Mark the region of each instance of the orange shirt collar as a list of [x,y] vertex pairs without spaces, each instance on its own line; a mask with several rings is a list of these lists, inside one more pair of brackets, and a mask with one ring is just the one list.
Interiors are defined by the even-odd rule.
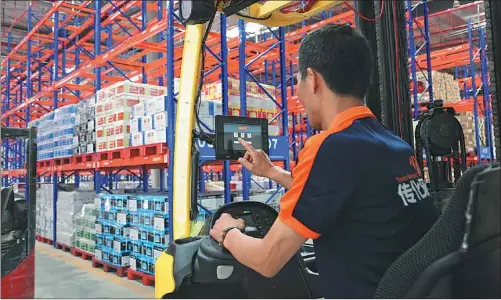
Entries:
[[372,112],[368,107],[361,105],[363,106],[356,106],[345,110],[338,114],[330,125],[328,129],[330,131],[335,131],[337,132],[345,129],[352,125],[355,120],[368,117],[375,118],[375,116]]

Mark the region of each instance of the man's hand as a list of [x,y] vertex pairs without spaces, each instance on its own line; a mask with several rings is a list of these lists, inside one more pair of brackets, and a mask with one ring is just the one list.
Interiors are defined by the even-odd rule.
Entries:
[[212,229],[211,229],[209,233],[216,241],[221,242],[221,234],[224,229],[234,226],[238,227],[241,230],[243,230],[245,226],[245,222],[241,219],[237,219],[233,218],[230,214],[224,213],[220,215],[220,217],[215,223]]
[[244,157],[238,159],[242,166],[243,166],[255,175],[268,178],[277,182],[281,185],[288,189],[292,186],[292,177],[290,172],[286,171],[279,167],[274,165],[271,161],[266,153],[262,149],[257,150],[244,140],[240,138],[238,140],[246,150]]
[[244,140],[240,138],[238,139],[241,144],[246,150],[244,157],[238,159],[239,162],[252,173],[257,176],[265,177],[270,178],[275,167],[271,161],[266,153],[262,149],[257,150]]

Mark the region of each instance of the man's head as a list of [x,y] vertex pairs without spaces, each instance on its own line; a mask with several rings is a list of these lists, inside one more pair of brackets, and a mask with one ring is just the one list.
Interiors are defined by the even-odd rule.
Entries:
[[297,91],[299,99],[303,103],[313,129],[324,129],[326,119],[332,110],[341,109],[360,104],[363,100],[371,82],[373,61],[371,50],[365,37],[357,30],[345,25],[329,24],[310,33],[302,41],[299,52],[299,70]]

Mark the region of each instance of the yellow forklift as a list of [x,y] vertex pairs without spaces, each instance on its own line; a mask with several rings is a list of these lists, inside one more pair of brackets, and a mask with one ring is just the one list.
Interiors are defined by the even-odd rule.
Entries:
[[[235,15],[239,18],[271,27],[291,25],[302,21],[333,7],[343,1],[304,1],[309,9],[296,12],[284,13],[280,9],[295,2],[293,1],[224,0],[179,0],[180,19],[186,26],[178,101],[177,105],[173,176],[173,241],[155,262],[155,298],[218,298],[222,299],[255,298],[323,298],[313,257],[304,257],[298,252],[274,278],[266,278],[239,263],[231,254],[208,235],[209,230],[223,212],[245,220],[245,233],[256,238],[263,238],[279,214],[265,203],[249,201],[236,202],[225,205],[218,210],[207,223],[198,236],[191,237],[191,222],[197,210],[198,151],[194,143],[194,132],[195,110],[201,87],[201,78],[192,74],[200,74],[206,36],[206,23],[210,23],[218,11],[228,16]],[[499,206],[499,165],[491,165],[466,172],[450,203],[428,235],[407,253],[392,266],[383,280],[376,297],[406,297],[417,298],[438,297],[429,291],[437,284],[447,284],[439,280],[444,273],[434,274],[436,270],[444,271],[444,265],[435,266],[434,262],[452,253],[455,261],[445,266],[446,271],[462,262],[455,254],[469,252],[456,246],[460,244],[474,246],[479,232],[485,233],[494,245],[484,252],[491,266],[499,265],[499,222],[499,216],[490,215],[487,219],[491,223],[465,221],[465,212],[473,207],[479,211],[484,212],[490,209],[477,203],[487,203]],[[196,137],[214,144],[217,158],[230,159],[242,154],[240,150],[225,146],[225,129],[240,123],[260,128],[261,138],[267,135],[267,126],[261,127],[260,120],[237,117],[216,117],[216,135],[205,135]],[[482,261],[481,266],[492,278],[476,283],[476,293],[464,295],[499,295],[499,268],[490,268]],[[432,281],[418,280],[416,275],[423,274],[436,275]],[[416,271],[403,275],[402,260]],[[474,212],[469,210],[470,221],[480,219]],[[416,250],[426,256],[425,260],[416,259]],[[470,194],[470,189],[475,183],[476,194]],[[451,220],[457,224],[445,230]],[[399,282],[397,278],[407,278],[407,282]],[[417,294],[414,285],[416,281],[418,285]],[[439,245],[426,248],[422,245]],[[463,287],[471,286],[463,283]],[[448,294],[449,298],[455,294]]]

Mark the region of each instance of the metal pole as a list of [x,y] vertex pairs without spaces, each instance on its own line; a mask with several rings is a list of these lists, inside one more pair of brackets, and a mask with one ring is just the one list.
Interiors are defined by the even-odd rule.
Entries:
[[494,159],[494,152],[492,140],[492,125],[491,120],[492,116],[490,95],[489,84],[489,80],[488,75],[489,75],[486,43],[484,30],[481,28],[479,28],[480,41],[481,69],[481,75],[483,91],[484,120],[485,131],[486,137],[486,141],[491,161],[495,160]]
[[[220,21],[221,59],[222,62],[221,67],[221,75],[222,95],[223,115],[228,115],[229,113],[228,106],[229,102],[228,87],[228,61],[227,38],[227,20],[225,14],[220,14]],[[224,192],[224,199],[225,203],[231,202],[231,178],[230,163],[227,159],[223,163],[223,170]]]
[[[101,7],[102,1],[94,1],[95,8],[94,27],[94,57],[100,56],[101,48]],[[98,66],[94,68],[95,78],[94,87],[95,85],[95,92],[96,96],[101,87],[101,67]],[[98,171],[94,171],[94,185],[96,193],[99,194],[101,191],[101,173]]]
[[413,100],[414,112],[413,116],[416,120],[420,114],[418,102],[418,83],[416,73],[416,54],[413,24],[412,7],[412,0],[407,0],[406,2],[407,6],[407,10],[408,14],[407,14],[408,40],[408,51],[411,62],[410,63],[411,75],[413,86],[412,95],[413,93]]
[[[141,6],[142,26],[142,31],[145,31],[147,27],[147,2],[149,1],[141,1]],[[146,69],[145,67],[142,67],[142,81],[145,85],[148,81],[147,78]],[[147,59],[146,55],[143,55],[141,59],[143,64],[145,64],[147,63]]]
[[[167,97],[165,97],[167,113],[167,120],[168,126],[166,131],[168,136],[166,138],[169,149],[169,162],[167,172],[167,187],[168,195],[169,215],[169,219],[173,220],[173,181],[175,136],[174,138],[175,130],[175,114],[174,83],[174,4],[174,0],[168,0],[168,6],[166,9],[168,25],[166,43],[167,51],[166,55],[167,61],[167,79],[166,83],[167,89]],[[169,241],[173,241],[173,222],[169,221]]]
[[[246,38],[245,21],[238,19],[239,37],[239,60],[240,100],[240,116],[247,117],[246,98],[246,60],[246,54],[245,50]],[[248,170],[242,167],[242,194],[243,200],[249,200],[250,174]]]
[[424,28],[425,40],[426,46],[425,46],[427,66],[427,72],[428,90],[430,103],[433,103],[434,99],[433,90],[432,70],[431,59],[431,50],[429,25],[429,21],[428,17],[429,11],[427,1],[422,1],[424,13],[423,15],[424,23]]
[[[279,46],[280,52],[280,78],[281,82],[280,86],[282,103],[282,121],[283,135],[287,137],[288,131],[288,104],[287,97],[286,78],[287,74],[286,73],[286,51],[285,30],[282,26],[279,29],[279,38],[280,42]],[[285,170],[290,170],[290,157],[287,155],[284,162],[284,166]]]
[[[54,63],[53,68],[53,82],[57,82],[59,78],[58,73],[58,68],[59,64],[58,59],[58,52],[59,30],[59,11],[55,11],[53,19],[53,31],[54,35],[53,50],[54,55],[53,59]],[[57,211],[58,189],[58,176],[57,172],[54,172],[52,180],[53,188],[53,246],[56,247],[57,239]],[[58,107],[58,90],[53,92],[53,107],[55,111]]]
[[473,52],[473,40],[472,42],[473,35],[473,31],[470,19],[468,22],[468,37],[470,48],[469,46],[470,66],[472,83],[473,99],[474,100],[473,107],[473,111],[475,128],[476,150],[476,154],[478,158],[477,163],[480,163],[480,156],[481,152],[480,145],[479,126],[478,121],[478,100],[476,90],[477,90],[476,85],[475,79],[476,75],[475,64],[475,55]]

